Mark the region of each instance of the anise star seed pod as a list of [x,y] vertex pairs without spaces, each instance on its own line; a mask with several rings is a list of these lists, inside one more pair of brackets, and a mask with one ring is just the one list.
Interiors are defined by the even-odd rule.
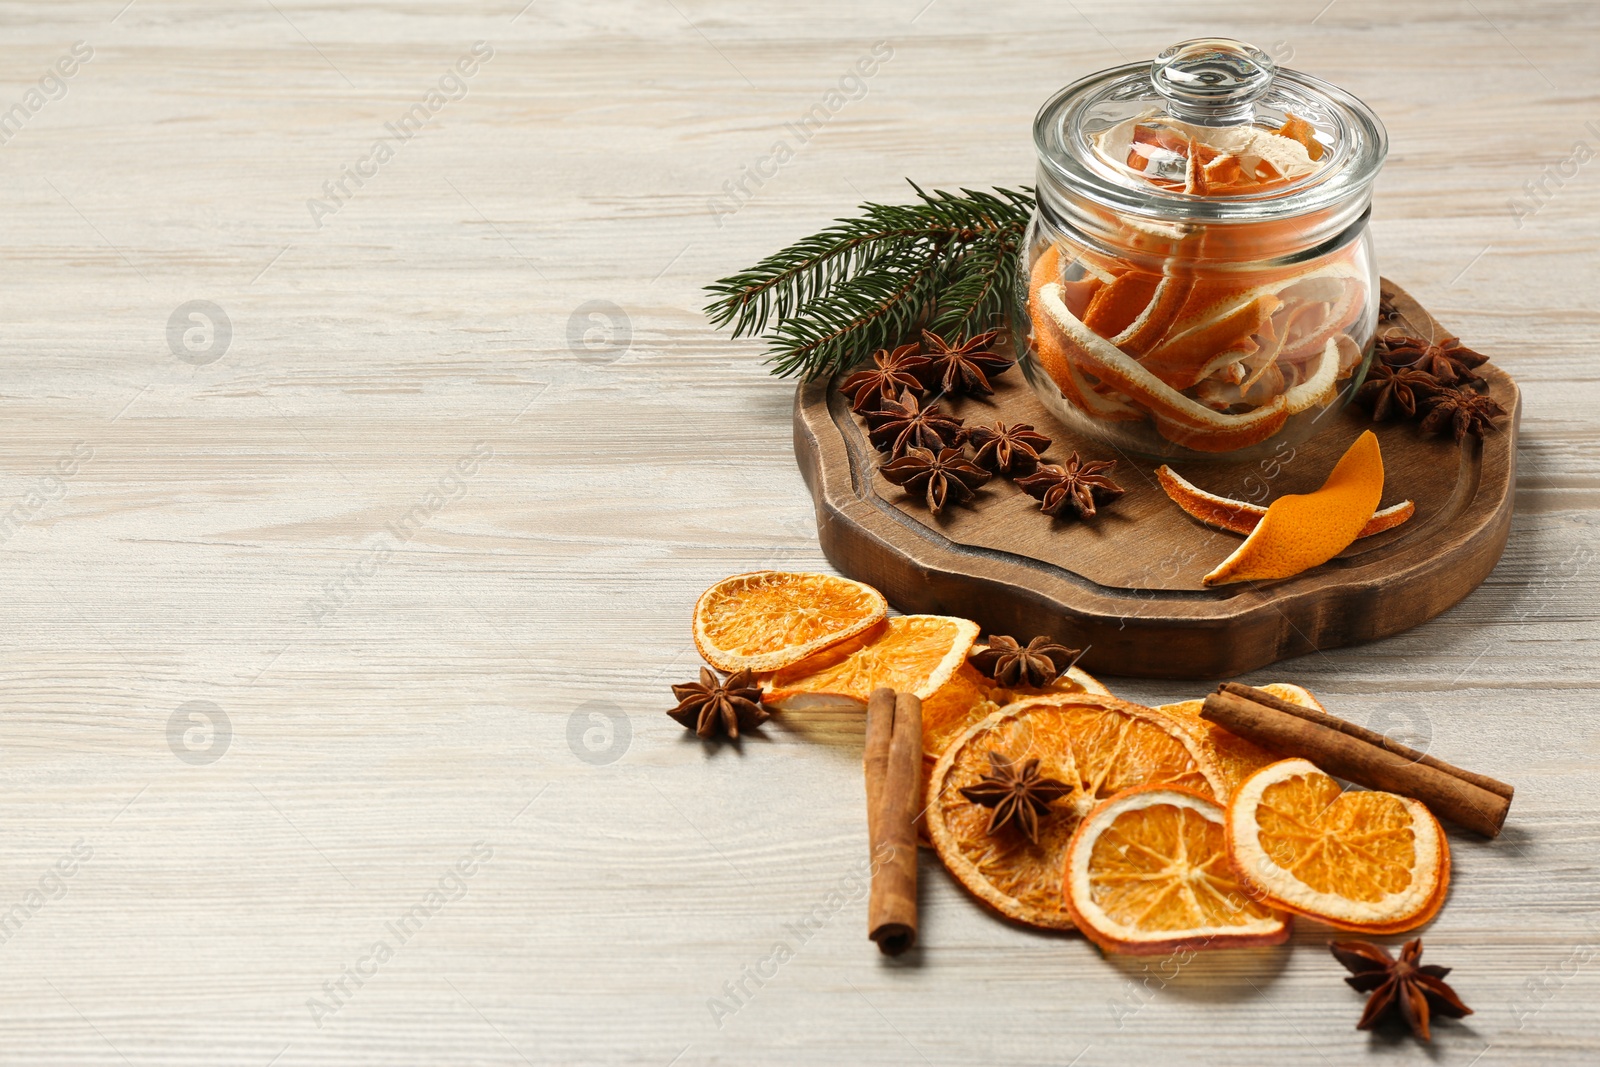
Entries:
[[1383,363],[1373,363],[1369,370],[1367,378],[1355,395],[1357,402],[1371,409],[1373,421],[1383,421],[1395,414],[1396,410],[1407,418],[1415,418],[1419,410],[1419,400],[1432,396],[1445,387],[1438,379],[1427,373],[1410,367],[1393,367]]
[[1380,322],[1392,322],[1399,321],[1402,317],[1393,301],[1393,294],[1380,291],[1380,298],[1378,304],[1378,318]]
[[1452,1018],[1460,1018],[1474,1013],[1442,979],[1450,973],[1450,968],[1434,965],[1421,965],[1422,944],[1420,939],[1413,939],[1404,944],[1398,961],[1382,946],[1363,941],[1329,942],[1331,953],[1353,974],[1344,980],[1358,991],[1371,993],[1356,1029],[1370,1030],[1387,1017],[1398,1013],[1415,1035],[1426,1041],[1431,1040],[1430,1017],[1433,1013]]
[[975,786],[961,788],[960,792],[971,802],[994,809],[985,832],[994,836],[1005,826],[1014,822],[1030,842],[1037,843],[1039,817],[1048,812],[1053,801],[1071,794],[1071,787],[1060,781],[1043,777],[1039,771],[1040,760],[1034,757],[1019,767],[1010,758],[995,750],[988,753],[991,769]]
[[1035,431],[1032,425],[1019,423],[1009,426],[997,421],[992,428],[979,426],[970,430],[968,436],[976,451],[975,462],[980,466],[1000,474],[1029,474],[1039,465],[1041,455],[1051,446],[1051,439]]
[[949,415],[936,405],[923,406],[916,396],[908,390],[902,393],[898,400],[884,400],[877,412],[868,412],[869,437],[877,448],[897,459],[913,446],[936,451],[962,445],[967,437],[961,419]]
[[986,349],[998,335],[998,331],[989,331],[969,338],[959,344],[951,344],[937,334],[924,330],[922,334],[924,350],[931,362],[924,372],[932,380],[937,380],[944,393],[952,395],[989,395],[993,392],[988,375],[1000,375],[1014,365],[1014,360],[996,354]]
[[988,640],[988,648],[970,657],[972,664],[981,672],[1006,688],[1022,686],[1042,688],[1053,682],[1072,665],[1081,652],[1061,645],[1044,636],[1035,637],[1024,647],[1011,636],[991,635]]
[[1484,380],[1471,370],[1487,362],[1487,357],[1463,346],[1458,338],[1452,337],[1438,344],[1415,337],[1400,336],[1378,338],[1377,349],[1383,362],[1391,367],[1416,369],[1431,375],[1443,384],[1478,383]]
[[1041,464],[1035,474],[1017,479],[1016,484],[1040,501],[1041,512],[1060,518],[1070,510],[1085,518],[1094,517],[1098,506],[1121,496],[1125,491],[1106,475],[1115,465],[1115,461],[1081,461],[1075,451],[1063,464]]
[[709,668],[702,666],[698,682],[671,686],[680,703],[667,713],[686,728],[691,729],[702,739],[713,738],[720,729],[733,739],[737,739],[741,728],[750,729],[760,725],[771,717],[761,706],[761,692],[752,671],[742,670],[722,678]]
[[1460,444],[1468,434],[1481,437],[1493,428],[1493,420],[1505,416],[1506,412],[1497,402],[1487,395],[1459,388],[1444,389],[1427,400],[1428,410],[1419,427],[1426,433],[1438,433],[1449,427],[1453,432],[1455,441]]
[[928,365],[932,361],[918,353],[918,344],[907,344],[890,351],[886,349],[873,354],[875,369],[858,371],[845,379],[841,386],[842,391],[852,396],[852,410],[859,415],[874,411],[885,401],[894,400],[904,389],[920,394],[924,386],[914,372]]
[[959,448],[942,449],[937,455],[928,449],[913,446],[902,456],[879,468],[886,479],[914,494],[924,493],[930,511],[937,515],[950,497],[957,503],[963,503],[972,497],[976,489],[991,478],[991,474],[969,462]]

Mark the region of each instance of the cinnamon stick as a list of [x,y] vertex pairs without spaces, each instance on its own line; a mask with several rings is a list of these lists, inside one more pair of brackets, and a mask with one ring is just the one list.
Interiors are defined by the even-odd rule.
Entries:
[[1234,683],[1226,683],[1206,698],[1200,717],[1279,754],[1306,758],[1331,775],[1368,787],[1388,791],[1421,801],[1439,816],[1491,838],[1497,836],[1503,826],[1514,790],[1511,785],[1455,767],[1369,730],[1314,709],[1301,707],[1264,691]]
[[913,694],[879,688],[869,698],[864,762],[872,869],[868,909],[869,936],[884,954],[899,955],[915,944],[917,923],[917,854],[914,821],[917,814],[921,753],[921,701]]
[[1487,776],[1461,769],[1376,732],[1318,710],[1294,703],[1278,697],[1270,692],[1234,682],[1223,682],[1220,689],[1337,730],[1372,744],[1377,745],[1409,761],[1421,763],[1457,777],[1510,800],[1515,789],[1510,785]]
[[887,767],[891,743],[896,691],[881,686],[870,694],[867,707],[864,765],[869,831],[869,843],[875,847],[877,839],[877,823],[881,790]]

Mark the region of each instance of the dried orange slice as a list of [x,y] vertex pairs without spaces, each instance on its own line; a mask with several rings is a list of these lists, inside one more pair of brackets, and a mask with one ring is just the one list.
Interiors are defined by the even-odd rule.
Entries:
[[[1008,917],[1037,926],[1064,930],[1073,927],[1062,890],[1063,863],[1073,831],[1098,802],[1130,787],[1152,784],[1179,785],[1212,797],[1223,784],[1222,777],[1192,738],[1175,721],[1150,709],[1111,697],[1085,693],[1036,695],[1011,703],[973,726],[948,746],[934,768],[925,816],[929,836],[946,867],[974,895]],[[1072,790],[1039,818],[1037,842],[1008,825],[991,837],[987,832],[992,810],[968,799],[960,792],[990,772],[989,752],[996,751],[1019,763],[1038,758],[1042,776],[1066,783]]]
[[882,594],[868,585],[831,575],[767,571],[732,576],[708,588],[696,602],[693,618],[693,640],[704,660],[724,671],[771,671],[799,661],[820,650],[869,629],[886,617],[887,604]]
[[1275,500],[1240,547],[1202,579],[1206,586],[1235,582],[1286,578],[1328,561],[1349,546],[1374,515],[1383,492],[1384,470],[1378,439],[1370,430],[1363,432],[1339,460],[1321,488],[1310,494],[1289,494]]
[[[1197,742],[1218,769],[1224,781],[1224,790],[1218,794],[1219,801],[1228,800],[1244,780],[1259,769],[1279,760],[1280,756],[1201,717],[1204,700],[1192,700],[1158,706],[1155,710],[1174,718]],[[1269,683],[1258,687],[1284,700],[1319,711],[1327,711],[1309,691],[1297,685],[1282,683]]]
[[763,678],[764,702],[779,709],[864,707],[873,689],[886,686],[926,700],[944,685],[963,663],[980,630],[976,623],[960,618],[929,615],[909,615],[888,619],[876,628],[825,649]]
[[[1004,689],[972,667],[969,659],[929,698],[922,703],[923,737],[922,786],[924,797],[932,797],[928,791],[935,765],[950,743],[1003,706],[1029,695],[1083,693],[1111,696],[1110,691],[1092,676],[1076,667],[1069,668],[1067,673],[1044,689]],[[987,646],[978,643],[969,653],[969,657]]]
[[1005,702],[996,700],[994,683],[979,672],[967,661],[960,665],[947,682],[922,703],[923,758],[931,765],[951,742],[963,733],[975,722],[980,721],[997,710]]
[[969,652],[969,662],[963,663],[943,686],[922,703],[924,759],[937,760],[951,742],[972,726],[1005,705],[1032,695],[1084,693],[1111,696],[1110,691],[1094,677],[1074,666],[1056,681],[1043,689],[1022,688],[1010,689],[999,686],[971,665],[970,657],[988,647],[979,642]]
[[[1213,494],[1196,487],[1163,463],[1155,472],[1158,480],[1169,497],[1191,516],[1207,525],[1248,536],[1266,513],[1266,507]],[[1414,501],[1406,500],[1377,511],[1357,535],[1358,540],[1397,527],[1411,518],[1415,511]]]
[[1393,934],[1414,928],[1431,919],[1442,903],[1448,887],[1449,857],[1447,840],[1436,819],[1420,801],[1380,791],[1342,791],[1337,782],[1306,759],[1290,759],[1271,764],[1246,779],[1227,806],[1229,853],[1242,878],[1274,905],[1342,928]]
[[1253,898],[1234,871],[1228,858],[1224,808],[1199,792],[1170,786],[1146,786],[1125,791],[1100,804],[1078,827],[1068,849],[1064,880],[1068,912],[1079,929],[1107,952],[1141,955],[1176,951],[1279,944],[1289,938],[1289,917]]

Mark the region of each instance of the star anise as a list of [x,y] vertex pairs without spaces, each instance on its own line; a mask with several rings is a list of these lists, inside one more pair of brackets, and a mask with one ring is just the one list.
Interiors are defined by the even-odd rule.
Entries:
[[991,635],[988,640],[988,649],[969,657],[974,667],[1006,688],[1021,686],[1042,688],[1053,682],[1068,669],[1080,654],[1079,650],[1070,649],[1044,636],[1035,637],[1024,647],[1011,636]]
[[1381,291],[1378,306],[1378,318],[1380,322],[1396,322],[1403,318],[1393,302],[1393,294]]
[[928,365],[932,361],[919,354],[919,346],[913,343],[896,348],[892,351],[885,349],[874,354],[875,369],[858,371],[845,379],[841,386],[842,391],[852,396],[852,410],[859,414],[876,410],[882,402],[893,400],[905,389],[920,394],[924,386],[914,372]]
[[701,666],[698,682],[671,686],[680,703],[667,713],[686,728],[693,729],[698,737],[709,740],[721,729],[732,739],[738,739],[740,728],[751,729],[767,721],[771,716],[761,706],[761,691],[751,671],[742,670],[721,678],[709,668]]
[[1071,509],[1084,518],[1094,517],[1097,507],[1121,496],[1125,491],[1106,474],[1115,466],[1115,461],[1081,461],[1075,451],[1063,464],[1040,464],[1035,474],[1017,479],[1016,484],[1040,501],[1041,512],[1060,518]]
[[1364,941],[1330,942],[1331,953],[1353,974],[1344,980],[1358,991],[1371,993],[1356,1029],[1371,1030],[1384,1018],[1398,1013],[1415,1035],[1426,1041],[1430,1040],[1430,1015],[1434,1013],[1451,1018],[1460,1018],[1474,1013],[1442,979],[1451,971],[1447,967],[1418,964],[1422,954],[1421,939],[1412,939],[1404,945],[1397,961],[1384,947]]
[[1441,390],[1426,401],[1428,410],[1419,427],[1426,433],[1438,433],[1449,427],[1453,432],[1455,441],[1460,444],[1468,434],[1481,437],[1493,428],[1493,420],[1505,416],[1506,412],[1497,402],[1487,395],[1459,388]]
[[945,448],[936,454],[927,449],[911,446],[904,455],[883,465],[880,470],[886,479],[914,494],[924,493],[930,511],[937,515],[950,497],[957,503],[963,503],[972,498],[976,489],[991,478],[991,474],[969,462],[960,448]]
[[992,428],[979,426],[970,430],[968,436],[976,451],[975,462],[980,466],[1000,474],[1029,474],[1039,465],[1041,455],[1051,446],[1051,439],[1035,431],[1033,425],[1020,423],[1009,425],[997,421]]
[[1462,345],[1458,338],[1452,337],[1438,343],[1411,336],[1395,336],[1378,338],[1376,349],[1383,363],[1396,368],[1413,368],[1429,374],[1445,385],[1463,383],[1475,384],[1484,381],[1471,370],[1484,364],[1489,358]]
[[1014,365],[1013,360],[989,351],[988,347],[998,335],[998,331],[989,331],[969,338],[958,344],[952,344],[937,334],[924,330],[922,334],[923,348],[930,360],[930,366],[924,371],[932,385],[936,381],[944,393],[952,395],[989,395],[993,392],[988,375],[1000,375]]
[[1408,367],[1395,367],[1376,361],[1370,367],[1365,381],[1355,395],[1356,401],[1370,408],[1373,421],[1385,421],[1397,412],[1408,418],[1416,418],[1419,408],[1418,400],[1430,397],[1445,387],[1437,378],[1423,371]]
[[908,390],[901,393],[899,400],[883,400],[878,411],[868,413],[869,437],[877,448],[897,459],[909,448],[918,447],[936,451],[959,446],[967,439],[960,419],[949,415],[935,404],[923,406],[916,396]]
[[1061,781],[1043,777],[1039,771],[1040,759],[1034,758],[1019,766],[996,749],[988,753],[991,771],[974,786],[961,788],[960,792],[971,802],[994,809],[987,827],[988,835],[995,835],[1005,826],[1014,822],[1030,842],[1037,843],[1039,816],[1049,812],[1051,802],[1071,794],[1071,787]]

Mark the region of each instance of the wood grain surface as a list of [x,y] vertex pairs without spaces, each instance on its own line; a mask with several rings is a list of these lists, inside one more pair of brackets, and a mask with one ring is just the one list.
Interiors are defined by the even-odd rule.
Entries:
[[[1116,463],[1111,473],[1126,492],[1091,519],[1051,520],[1013,480],[995,476],[966,504],[931,514],[924,500],[883,478],[883,460],[838,380],[805,383],[796,394],[796,455],[817,505],[819,537],[829,560],[850,577],[875,585],[901,611],[972,617],[989,633],[1045,635],[1082,650],[1078,665],[1092,671],[1141,678],[1217,678],[1265,667],[1284,659],[1393,635],[1436,616],[1470,593],[1493,570],[1508,538],[1513,512],[1519,391],[1506,373],[1491,363],[1483,368],[1487,391],[1507,414],[1494,432],[1458,446],[1450,436],[1425,435],[1411,422],[1373,423],[1367,409],[1341,403],[1308,440],[1282,443],[1256,461],[1172,460],[1178,470],[1208,492],[1259,503],[1316,490],[1349,447],[1369,428],[1377,432],[1383,453],[1384,506],[1413,501],[1416,515],[1396,529],[1357,541],[1327,563],[1286,580],[1203,587],[1202,577],[1238,548],[1242,538],[1208,528],[1181,512],[1156,481],[1161,461],[1137,456],[1088,436],[1050,414],[1019,369],[996,379],[991,397],[937,397],[939,408],[962,420],[966,429],[997,424],[1032,426],[1051,439],[1044,461],[1061,462],[1070,455]],[[1397,284],[1384,282],[1402,318],[1392,329],[1425,338],[1453,336]]]
[[[724,1064],[1587,1064],[1600,1053],[1600,736],[1593,699],[1600,674],[1600,459],[1594,282],[1600,227],[1599,13],[1590,1],[972,4],[951,0],[785,5],[702,1],[59,0],[0,6],[1,217],[0,435],[0,697],[0,1064]],[[1369,100],[1392,135],[1373,220],[1382,270],[1503,363],[1524,391],[1516,515],[1505,557],[1480,590],[1437,619],[1386,642],[1305,657],[1245,680],[1303,682],[1335,712],[1518,787],[1506,832],[1491,844],[1456,836],[1453,893],[1425,942],[1477,1015],[1437,1028],[1433,1049],[1352,1029],[1361,1004],[1309,923],[1287,948],[1163,962],[1104,960],[1077,936],[1041,937],[990,918],[923,855],[919,949],[886,962],[867,939],[860,715],[782,716],[737,750],[705,748],[665,716],[669,683],[693,676],[689,606],[718,577],[765,567],[826,568],[790,440],[793,384],[767,376],[758,342],[732,342],[706,325],[701,288],[868,199],[904,198],[906,176],[935,188],[1029,183],[1037,105],[1071,79],[1206,33],[1240,36]],[[1201,683],[1110,681],[1117,694],[1147,703],[1201,696]]]

